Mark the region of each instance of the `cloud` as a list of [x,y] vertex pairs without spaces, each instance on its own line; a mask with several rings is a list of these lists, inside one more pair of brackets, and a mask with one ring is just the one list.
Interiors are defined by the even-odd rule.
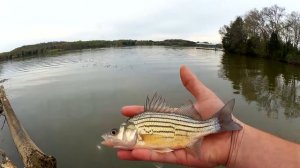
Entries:
[[109,40],[118,39],[144,39],[161,40],[169,38],[179,38],[197,41],[201,41],[220,42],[220,37],[218,33],[219,28],[225,24],[227,24],[237,16],[242,15],[249,10],[255,8],[259,9],[266,6],[270,6],[274,4],[285,7],[290,11],[296,10],[300,3],[290,0],[276,0],[271,2],[258,0],[245,1],[233,0],[204,0],[200,1],[194,0],[147,0],[143,1],[137,0],[112,0],[108,1],[100,0],[54,0],[50,1],[30,0],[25,1],[11,0],[0,2],[1,7],[0,14],[1,25],[0,30],[0,52],[8,51],[21,45],[43,42],[52,41],[94,40],[99,39]]

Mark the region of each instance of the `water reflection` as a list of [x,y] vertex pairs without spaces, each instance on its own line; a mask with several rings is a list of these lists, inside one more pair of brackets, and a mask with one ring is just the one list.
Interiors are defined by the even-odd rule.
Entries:
[[279,113],[282,111],[286,118],[295,118],[300,116],[300,67],[270,60],[266,60],[262,59],[239,56],[224,55],[221,61],[221,67],[219,71],[219,77],[232,81],[234,93],[243,95],[248,103],[256,101],[260,111],[265,111],[270,118],[278,118]]
[[[218,52],[191,48],[145,47],[133,47],[131,48],[113,48],[89,50],[52,57],[41,57],[3,62],[0,63],[0,79],[9,79],[3,83],[16,114],[26,129],[41,149],[57,158],[59,167],[131,167],[155,168],[152,163],[123,161],[118,159],[114,150],[100,146],[97,146],[101,140],[100,135],[113,127],[117,126],[126,119],[119,112],[121,107],[128,104],[143,104],[147,94],[157,91],[165,97],[171,105],[179,105],[189,99],[193,99],[189,93],[183,88],[178,75],[178,69],[181,64],[187,64],[206,85],[225,101],[235,97],[237,101],[235,115],[240,119],[258,128],[296,142],[300,142],[299,129],[299,100],[299,74],[291,74],[300,72],[300,68],[289,65],[263,60],[239,57],[235,58],[226,56],[222,57],[222,52]],[[0,133],[0,147],[10,152],[10,158],[17,162],[18,167],[22,166],[18,153],[11,139],[6,125]],[[260,107],[272,118],[278,117],[278,120],[274,120],[257,111],[256,107]],[[179,166],[164,164],[164,168],[174,168]],[[252,104],[248,106],[247,102],[260,102],[258,106]],[[296,118],[287,120],[284,115]],[[232,92],[245,96],[231,95]],[[234,90],[229,84],[233,84]]]

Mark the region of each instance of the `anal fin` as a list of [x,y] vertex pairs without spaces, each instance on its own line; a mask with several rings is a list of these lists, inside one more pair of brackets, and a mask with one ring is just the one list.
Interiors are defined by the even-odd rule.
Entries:
[[174,151],[174,150],[169,148],[166,148],[162,149],[154,149],[153,151],[160,153],[166,153]]
[[203,139],[203,138],[204,137],[200,138],[195,142],[191,144],[191,145],[186,148],[187,152],[196,157],[196,158],[200,158],[200,147],[202,143]]

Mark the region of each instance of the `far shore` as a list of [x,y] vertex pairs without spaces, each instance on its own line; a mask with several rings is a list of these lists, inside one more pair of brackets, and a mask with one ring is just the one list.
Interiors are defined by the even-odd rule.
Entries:
[[161,41],[143,40],[118,40],[110,41],[100,40],[86,41],[64,42],[65,41],[58,42],[38,43],[40,44],[28,45],[19,47],[9,52],[0,53],[0,60],[8,60],[16,58],[22,58],[35,56],[42,55],[56,55],[68,52],[79,50],[87,49],[102,48],[115,47],[138,46],[166,46],[189,47],[195,47],[208,48],[212,48],[220,50],[222,49],[222,44],[213,44],[206,42],[200,43],[186,40],[178,39],[169,39]]
[[[143,40],[118,40],[108,41],[102,40],[84,41],[66,42],[62,41],[58,42],[52,42],[42,43],[30,45],[26,45],[15,49],[9,52],[0,53],[0,61],[16,59],[28,58],[38,56],[48,56],[52,55],[53,56],[73,52],[89,49],[103,48],[118,47],[144,46],[157,46],[180,47],[195,47],[195,49],[209,50],[222,51],[226,54],[226,50],[224,50],[222,44],[214,44],[206,42],[197,42],[179,39],[169,39],[161,41]],[[295,65],[300,65],[297,61],[293,62],[289,62],[280,60],[277,61]],[[266,59],[270,59],[272,58],[262,57]],[[232,55],[237,55],[236,53]]]

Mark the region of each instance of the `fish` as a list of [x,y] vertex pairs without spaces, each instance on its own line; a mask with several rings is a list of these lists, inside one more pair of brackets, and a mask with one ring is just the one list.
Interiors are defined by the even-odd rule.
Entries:
[[164,98],[157,94],[155,94],[151,99],[147,96],[143,112],[127,119],[126,121],[122,123],[118,129],[115,128],[108,132],[102,135],[103,140],[101,143],[106,146],[120,149],[133,150],[131,149],[141,148],[150,149],[162,153],[171,152],[178,149],[185,149],[194,155],[198,155],[198,150],[204,137],[208,135],[228,131],[234,131],[241,130],[242,126],[233,120],[232,112],[235,102],[234,98],[227,103],[216,113],[209,119],[204,120],[195,108],[193,102],[191,102],[178,108],[173,108],[168,106]]

